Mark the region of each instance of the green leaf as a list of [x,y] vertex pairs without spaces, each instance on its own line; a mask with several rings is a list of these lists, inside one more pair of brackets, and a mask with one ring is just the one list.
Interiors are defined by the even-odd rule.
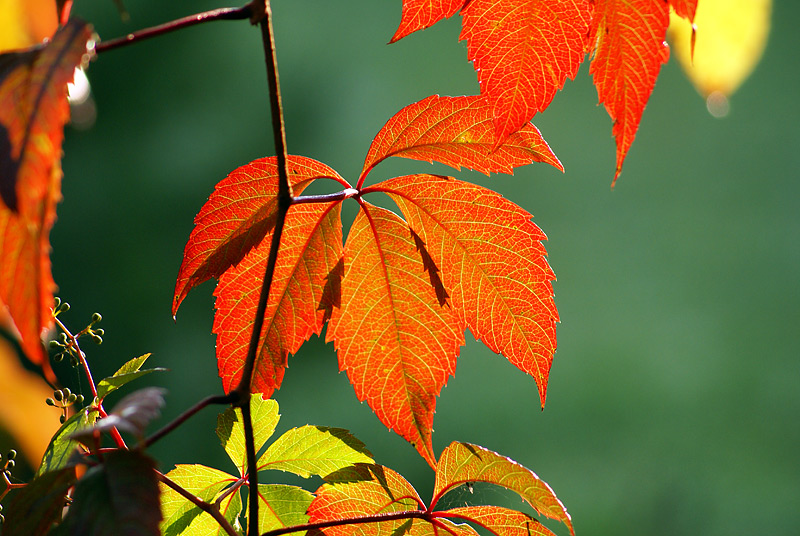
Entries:
[[432,509],[443,494],[457,486],[469,482],[485,482],[499,485],[517,493],[540,514],[564,522],[574,535],[574,531],[570,516],[564,506],[547,483],[542,480],[533,472],[511,459],[479,446],[466,443],[454,442],[443,451],[438,462],[433,498],[431,506]]
[[[216,520],[172,489],[162,484],[161,506],[164,519],[160,525],[163,536],[203,536],[225,534]],[[207,502],[212,503],[220,497],[231,485],[237,481],[237,477],[215,469],[201,465],[179,465],[165,476],[194,495]],[[232,525],[236,526],[238,516],[242,509],[240,492],[238,489],[225,497],[220,503],[220,510]]]
[[343,429],[307,425],[289,430],[272,444],[258,461],[259,470],[269,469],[288,471],[305,478],[315,475],[322,477],[355,463],[373,463],[374,461],[363,443]]
[[555,536],[552,531],[543,526],[539,521],[524,513],[497,506],[470,506],[446,510],[444,514],[473,522],[488,530],[496,536]]
[[[246,455],[243,423],[241,410],[230,408],[218,416],[218,422],[216,432],[227,453],[242,475],[246,473]],[[279,420],[278,405],[274,400],[263,400],[257,393],[251,396],[251,415],[254,431],[255,449],[257,453],[272,435]]]
[[37,536],[47,534],[53,523],[60,519],[61,512],[65,504],[65,498],[67,491],[73,484],[76,478],[74,468],[63,468],[59,470],[47,472],[37,477],[16,494],[8,506],[2,533],[6,536]]
[[53,471],[67,466],[72,452],[79,446],[79,442],[72,437],[73,434],[89,426],[95,422],[97,416],[96,412],[89,412],[85,409],[66,420],[53,437],[45,452],[37,474],[41,475],[49,471]]
[[[308,523],[309,517],[306,512],[315,496],[306,490],[298,487],[278,484],[259,484],[258,491],[260,503],[259,512],[259,534],[271,530]],[[305,532],[291,533],[298,536],[304,536]]]
[[152,372],[167,370],[163,368],[156,368],[141,370],[141,368],[151,354],[148,353],[127,362],[116,372],[112,376],[102,379],[97,386],[97,397],[101,402],[106,396],[129,382]]
[[132,536],[160,536],[159,523],[161,519],[158,482],[154,470],[154,462],[141,452],[130,450],[117,450],[105,454],[103,464],[90,468],[82,479],[75,485],[74,498],[67,514],[55,534],[105,536],[119,533]]

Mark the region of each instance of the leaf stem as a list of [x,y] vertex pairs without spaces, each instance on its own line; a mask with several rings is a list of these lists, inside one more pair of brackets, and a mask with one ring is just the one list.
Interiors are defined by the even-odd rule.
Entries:
[[294,532],[319,530],[330,527],[357,524],[373,523],[415,518],[416,519],[422,519],[434,523],[437,513],[420,510],[410,510],[406,511],[377,514],[366,516],[361,516],[350,518],[345,518],[322,522],[310,523],[280,528],[265,532],[260,536],[279,536]]
[[238,534],[227,520],[215,506],[200,499],[159,471],[154,470],[159,480],[185,498],[199,508],[213,517],[224,531],[230,536],[238,536]]
[[118,48],[195,25],[218,20],[237,20],[250,19],[252,11],[250,4],[237,8],[220,8],[188,16],[159,25],[134,32],[121,37],[97,43],[94,52],[99,53]]
[[307,195],[295,197],[292,198],[292,205],[310,203],[326,203],[344,200],[359,195],[359,191],[352,188],[348,188],[336,193],[329,194]]

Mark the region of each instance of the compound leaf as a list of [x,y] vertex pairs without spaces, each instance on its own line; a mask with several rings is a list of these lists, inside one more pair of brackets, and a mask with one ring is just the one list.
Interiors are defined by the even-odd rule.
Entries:
[[431,162],[437,161],[460,170],[463,166],[487,174],[494,172],[512,173],[514,168],[537,162],[546,162],[563,171],[563,167],[534,125],[527,122],[497,146],[494,138],[493,109],[487,100],[479,96],[443,97],[434,95],[404,108],[392,117],[374,138],[367,155],[361,177],[365,176],[379,162],[391,156],[396,156]]
[[547,238],[531,220],[530,214],[491,190],[447,177],[427,175],[411,175],[383,181],[372,188],[390,195],[400,208],[412,229],[427,246],[427,251],[435,264],[441,269],[440,278],[449,297],[448,302],[462,329],[467,328],[493,351],[501,353],[515,366],[534,377],[538,385],[542,406],[545,400],[548,376],[556,346],[555,326],[558,319],[551,282],[555,277],[545,258],[546,253],[541,241]]
[[552,489],[534,473],[511,459],[479,446],[466,443],[454,442],[444,450],[439,460],[431,509],[443,494],[457,486],[470,482],[486,482],[501,486],[517,493],[539,513],[550,518],[558,520],[566,524],[574,535],[571,519],[564,506],[556,496]]
[[[245,475],[247,470],[245,440],[243,419],[241,409],[237,408],[229,408],[218,416],[218,422],[216,431],[219,438],[228,455],[239,471],[240,475]],[[272,435],[280,418],[277,401],[271,400],[265,400],[260,396],[256,394],[251,397],[251,417],[253,424],[255,449],[257,453]]]
[[[260,503],[259,508],[259,534],[272,530],[303,524],[308,522],[309,517],[306,512],[314,497],[312,493],[295,486],[276,484],[258,484],[258,494]],[[300,536],[305,536],[305,531],[291,533]]]
[[563,87],[567,77],[574,78],[584,57],[593,3],[589,0],[471,0],[461,12],[463,28],[459,38],[467,40],[467,53],[477,73],[482,95],[490,102],[493,111],[495,140],[497,144],[527,123],[533,115],[547,107],[557,91]]
[[[214,518],[162,482],[161,487],[161,506],[163,517],[160,528],[164,536],[195,536],[224,535],[225,533]],[[166,475],[171,480],[202,500],[212,503],[229,487],[237,481],[236,477],[215,469],[201,465],[178,465]],[[240,492],[236,490],[228,494],[220,503],[220,510],[229,522],[234,523],[242,508]]]
[[361,209],[350,230],[344,252],[344,275],[341,285],[341,307],[334,309],[327,334],[328,341],[333,340],[338,354],[340,370],[346,371],[359,400],[366,400],[381,421],[411,443],[431,466],[436,467],[431,438],[435,400],[450,375],[454,373],[459,348],[464,343],[463,330],[450,307],[441,305],[425,271],[425,266],[406,223],[393,213],[361,201]]

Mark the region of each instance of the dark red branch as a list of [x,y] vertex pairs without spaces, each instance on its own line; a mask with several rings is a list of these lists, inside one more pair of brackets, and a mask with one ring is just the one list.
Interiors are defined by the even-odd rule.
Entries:
[[221,513],[219,509],[195,496],[191,493],[159,471],[155,471],[159,480],[185,498],[199,508],[213,517],[224,531],[230,536],[238,536],[238,534],[233,528],[225,517]]
[[279,536],[293,532],[306,531],[317,529],[318,530],[330,527],[356,524],[360,524],[382,522],[415,518],[425,520],[434,524],[437,516],[436,513],[419,510],[405,511],[379,514],[334,520],[324,522],[310,523],[281,528],[265,532],[260,536]]

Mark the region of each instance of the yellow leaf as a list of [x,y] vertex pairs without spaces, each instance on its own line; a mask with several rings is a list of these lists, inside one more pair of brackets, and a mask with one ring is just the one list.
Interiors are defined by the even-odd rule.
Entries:
[[0,0],[0,52],[16,49],[23,48],[40,43],[44,39],[52,36],[56,29],[58,24],[56,4],[55,0]]
[[751,73],[760,59],[765,47],[770,28],[771,0],[701,0],[698,4],[695,20],[696,40],[693,59],[691,50],[692,32],[692,23],[672,13],[669,31],[669,36],[673,49],[686,73],[697,89],[707,100],[709,111],[716,116],[726,115],[728,106],[727,99]]

